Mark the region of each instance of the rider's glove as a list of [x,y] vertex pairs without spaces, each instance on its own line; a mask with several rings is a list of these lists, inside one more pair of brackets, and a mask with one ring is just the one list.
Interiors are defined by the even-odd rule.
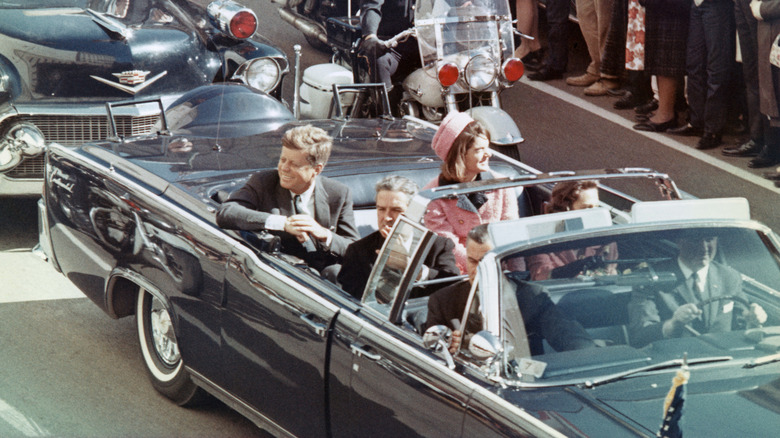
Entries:
[[366,52],[374,54],[375,57],[379,57],[386,53],[389,49],[385,41],[381,40],[374,34],[370,34],[364,38],[362,45]]

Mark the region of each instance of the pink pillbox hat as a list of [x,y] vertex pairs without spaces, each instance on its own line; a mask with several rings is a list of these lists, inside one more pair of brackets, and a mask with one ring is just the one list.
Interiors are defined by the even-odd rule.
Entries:
[[444,118],[432,140],[432,147],[436,154],[444,161],[446,161],[447,156],[455,140],[466,127],[470,123],[475,120],[466,113],[452,111]]

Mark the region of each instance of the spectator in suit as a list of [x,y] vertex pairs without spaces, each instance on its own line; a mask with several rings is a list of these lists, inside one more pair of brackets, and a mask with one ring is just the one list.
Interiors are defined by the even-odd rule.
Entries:
[[337,261],[345,253],[347,246],[359,237],[354,220],[352,199],[349,187],[320,175],[330,155],[333,139],[323,130],[309,124],[289,129],[282,138],[282,150],[276,170],[265,170],[253,174],[244,186],[232,194],[217,212],[217,223],[221,228],[255,231],[265,230],[281,236],[282,250],[305,260],[317,270]]
[[548,27],[547,39],[548,47],[548,55],[546,59],[538,69],[528,74],[529,80],[541,81],[545,81],[557,79],[562,79],[567,67],[568,59],[569,28],[570,0],[547,0],[546,5],[546,16]]
[[[733,295],[743,297],[741,276],[737,271],[714,260],[717,250],[718,240],[716,236],[706,235],[677,239],[679,252],[677,259],[653,267],[658,272],[674,272],[678,281],[666,291],[635,291],[629,303],[629,331],[631,344],[636,347],[640,347],[656,340],[694,334],[730,331],[737,317],[744,318],[748,326],[756,326],[765,322],[767,318],[766,312],[757,304],[752,304],[747,308],[742,308],[741,304],[732,300],[717,300],[704,305],[699,304],[706,300]],[[691,328],[686,332],[686,326]]]
[[[444,118],[433,139],[432,146],[435,152],[443,161],[441,174],[423,188],[427,189],[438,186],[497,178],[502,176],[490,170],[489,161],[491,156],[489,134],[484,127],[465,113],[451,112]],[[461,195],[454,199],[439,199],[431,202],[424,217],[426,226],[440,235],[451,239],[455,245],[455,253],[456,261],[462,273],[466,273],[466,235],[475,225],[519,218],[517,195],[513,189],[500,189],[492,191]]]
[[687,93],[689,109],[689,120],[686,126],[670,131],[672,134],[701,136],[695,148],[704,150],[718,147],[722,142],[722,135],[726,122],[735,67],[736,33],[734,6],[733,0],[694,0],[694,4],[690,9],[690,22],[687,45],[686,69],[687,73]]
[[748,141],[738,146],[725,148],[721,151],[723,155],[734,157],[756,157],[764,147],[765,142],[769,139],[769,124],[767,118],[761,115],[760,108],[760,102],[758,68],[759,61],[758,52],[757,29],[758,21],[753,15],[750,5],[750,0],[734,0],[735,19],[739,45],[741,55],[742,75],[744,79],[747,116],[747,121],[750,137]]
[[[574,277],[584,271],[597,268],[602,269],[605,274],[616,275],[616,268],[615,264],[599,266],[604,260],[614,260],[618,258],[618,252],[616,243],[606,245],[567,250],[556,253],[539,254],[527,257],[526,261],[532,280],[542,280],[552,278]],[[546,213],[551,213],[599,207],[598,185],[596,181],[586,180],[584,181],[570,181],[558,183],[553,189],[551,200],[545,207]]]
[[[388,176],[376,183],[376,206],[378,230],[348,246],[337,279],[342,288],[357,299],[361,298],[378,253],[395,223],[404,212],[417,192],[417,185],[412,181],[402,176]],[[454,245],[452,241],[437,235],[426,257],[419,279],[428,280],[460,275],[460,272],[456,265],[453,251]],[[413,296],[423,296],[432,293],[435,289],[425,287],[424,291],[413,291]]]
[[[594,347],[596,345],[579,323],[566,318],[555,305],[542,287],[524,281],[514,280],[517,286],[516,292],[518,306],[524,320],[525,330],[528,335],[541,335],[557,351],[569,350]],[[489,236],[487,223],[476,227],[468,233],[467,243],[468,261],[468,278],[438,291],[431,295],[428,302],[428,313],[425,329],[435,325],[445,325],[453,330],[450,351],[454,353],[459,348],[463,331],[459,323],[464,314],[470,290],[476,277],[477,266],[487,252],[494,248]],[[465,328],[466,335],[465,341],[468,345],[468,333],[475,333],[480,330],[481,321],[473,321],[476,316],[470,316]]]
[[[758,61],[758,72],[760,103],[760,113],[767,117],[770,127],[769,136],[758,156],[749,163],[749,167],[762,168],[777,165],[780,161],[780,137],[778,133],[780,128],[780,112],[778,105],[780,98],[780,60],[771,63],[773,43],[780,32],[780,1],[776,0],[759,1],[755,0],[749,4],[754,16],[758,20],[757,27]],[[775,59],[779,58],[780,54],[775,54]]]

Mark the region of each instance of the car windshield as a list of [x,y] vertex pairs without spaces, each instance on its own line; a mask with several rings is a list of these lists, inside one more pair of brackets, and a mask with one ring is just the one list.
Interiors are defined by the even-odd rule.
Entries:
[[[497,287],[501,295],[501,338],[509,367],[520,380],[554,384],[558,381],[584,381],[679,359],[686,353],[690,360],[752,360],[778,351],[780,344],[780,266],[776,243],[758,228],[719,227],[690,227],[649,231],[602,231],[587,238],[562,239],[521,251],[502,250],[496,261],[503,268]],[[535,377],[520,369],[535,369]],[[673,319],[669,330],[663,327],[665,322]],[[517,322],[517,310],[525,324]]]

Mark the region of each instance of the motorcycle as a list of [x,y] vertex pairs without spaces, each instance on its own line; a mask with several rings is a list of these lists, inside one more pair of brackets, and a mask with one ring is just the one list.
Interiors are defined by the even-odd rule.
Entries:
[[[403,93],[398,108],[393,111],[438,124],[449,111],[466,111],[490,131],[492,147],[519,160],[518,144],[524,140],[516,123],[502,108],[499,95],[522,77],[524,67],[521,61],[514,57],[514,30],[508,0],[417,0],[413,27],[385,41],[385,45],[390,49],[411,36],[416,38],[422,66],[402,80]],[[300,86],[300,117],[305,118],[321,118],[331,116],[333,86],[377,81],[368,74],[367,56],[361,52],[361,34],[358,20],[354,17],[331,18],[326,22],[327,42],[334,48],[333,62],[309,67],[303,74],[303,82]]]
[[280,17],[301,32],[307,41],[313,48],[323,51],[330,52],[331,44],[328,40],[326,24],[330,17],[349,17],[355,15],[359,8],[359,1],[345,0],[271,0],[282,5],[279,11]]

